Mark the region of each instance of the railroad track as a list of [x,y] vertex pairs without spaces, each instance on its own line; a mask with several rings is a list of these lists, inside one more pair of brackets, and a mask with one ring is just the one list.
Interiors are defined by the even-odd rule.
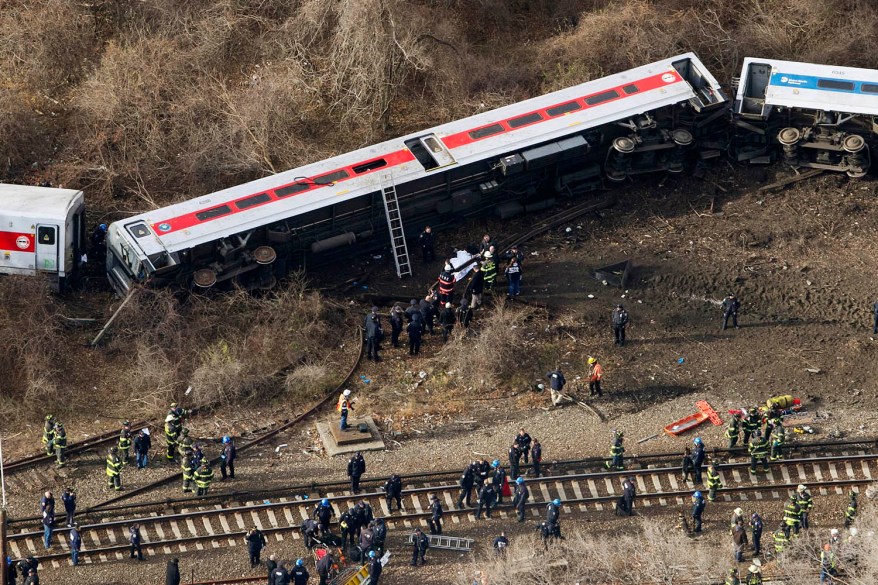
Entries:
[[[86,562],[106,562],[122,558],[127,549],[127,528],[134,522],[140,524],[146,555],[183,553],[243,544],[243,536],[254,524],[274,541],[300,540],[299,527],[315,506],[315,498],[307,494],[267,501],[250,500],[225,506],[220,504],[182,510],[178,513],[112,520],[83,526],[84,549],[81,554]],[[638,489],[637,506],[640,513],[647,514],[654,509],[675,509],[688,503],[692,491],[702,487],[680,481],[677,467],[579,474],[574,473],[527,480],[531,493],[528,515],[535,520],[542,516],[542,507],[554,498],[561,498],[566,514],[611,511],[621,492],[620,478],[634,477]],[[842,495],[847,490],[870,483],[878,472],[878,453],[840,454],[805,457],[772,463],[769,471],[752,476],[748,473],[749,461],[718,465],[725,487],[719,493],[718,502],[777,499],[784,501],[800,482],[808,484],[815,496]],[[327,493],[337,517],[355,502],[365,498],[372,506],[376,515],[385,518],[391,531],[426,525],[429,494],[435,493],[443,503],[449,527],[475,521],[473,508],[457,509],[458,486],[451,484],[432,485],[426,481],[421,487],[404,490],[405,513],[390,514],[381,492],[371,492],[358,495]],[[65,530],[55,535],[62,552],[42,555],[41,531],[11,531],[8,538],[11,553],[16,558],[32,555],[57,567],[69,558]],[[500,518],[515,517],[508,500],[494,512]]]

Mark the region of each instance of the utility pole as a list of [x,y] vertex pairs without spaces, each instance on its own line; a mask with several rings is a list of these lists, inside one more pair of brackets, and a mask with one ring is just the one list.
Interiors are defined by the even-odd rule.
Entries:
[[2,564],[2,571],[0,571],[0,585],[8,585],[8,568],[6,563],[7,553],[7,505],[5,487],[5,478],[3,465],[2,446],[2,438],[0,438],[0,492],[2,492],[2,507],[0,507],[0,564]]

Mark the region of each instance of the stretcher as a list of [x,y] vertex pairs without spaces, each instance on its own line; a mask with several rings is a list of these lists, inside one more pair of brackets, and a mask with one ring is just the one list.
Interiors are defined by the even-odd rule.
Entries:
[[700,410],[664,427],[664,431],[668,434],[675,436],[679,435],[693,429],[709,419],[715,426],[723,425],[723,421],[712,407],[705,401],[697,401],[695,406]]

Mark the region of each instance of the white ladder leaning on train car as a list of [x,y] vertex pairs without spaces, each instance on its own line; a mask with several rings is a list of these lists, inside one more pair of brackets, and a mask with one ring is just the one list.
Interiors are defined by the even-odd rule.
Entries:
[[412,274],[409,256],[407,249],[404,229],[395,186],[391,175],[386,175],[381,179],[382,196],[398,277],[408,276]]

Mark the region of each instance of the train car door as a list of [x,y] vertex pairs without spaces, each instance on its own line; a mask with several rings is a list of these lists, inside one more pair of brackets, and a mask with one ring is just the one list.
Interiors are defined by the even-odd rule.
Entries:
[[58,226],[54,225],[38,224],[36,238],[36,262],[35,267],[38,271],[57,272],[59,264],[59,255]]

